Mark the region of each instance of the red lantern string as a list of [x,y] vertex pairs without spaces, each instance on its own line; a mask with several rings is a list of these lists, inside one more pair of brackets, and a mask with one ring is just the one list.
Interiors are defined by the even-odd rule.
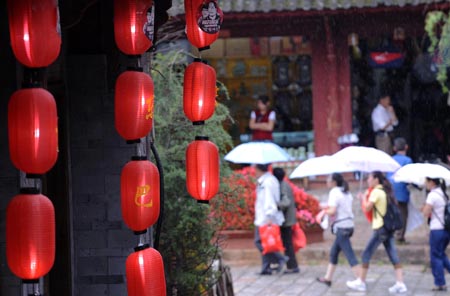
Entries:
[[[152,0],[114,0],[114,26],[115,40],[118,47],[121,51],[128,55],[140,55],[147,51],[152,45],[153,31],[149,28],[153,28],[154,24],[150,24],[151,20],[152,6]],[[150,17],[146,17],[148,13]]]
[[223,14],[216,0],[185,0],[184,3],[185,7],[186,25],[186,30],[188,41],[200,50],[209,49],[209,46],[218,38],[220,29],[223,19]]
[[126,140],[132,142],[148,135],[151,130],[153,122],[154,90],[154,86],[153,81],[149,75],[145,73],[137,71],[126,71],[119,76],[116,82],[115,91],[115,124],[117,132]]
[[195,125],[202,124],[214,114],[216,91],[216,74],[215,69],[198,59],[196,59],[185,70],[184,78],[183,109],[185,114]]
[[56,0],[7,0],[8,10],[9,26],[12,49],[18,61],[24,65],[31,68],[46,67],[56,60],[59,54],[61,45],[61,36],[59,20],[59,12]]
[[200,202],[208,203],[210,199],[217,194],[219,187],[219,158],[218,149],[216,145],[208,140],[208,137],[201,137],[197,136],[195,140],[188,145],[186,152],[186,183],[189,194]]
[[54,208],[51,201],[45,196],[41,194],[19,194],[12,199],[8,205],[6,213],[6,253],[8,266],[13,273],[20,278],[27,280],[32,280],[40,278],[49,272],[53,265],[55,256],[55,217]]
[[137,251],[129,255],[126,261],[126,270],[127,290],[129,296],[166,296],[166,288],[164,270],[162,257],[158,251],[152,248],[146,248]]
[[132,161],[128,162],[124,167],[121,174],[121,206],[123,219],[129,228],[136,232],[140,232],[144,231],[149,227],[156,223],[159,216],[160,206],[159,172],[156,166],[144,158],[134,157]]
[[41,88],[31,88],[16,91],[11,97],[8,107],[8,129],[10,157],[15,167],[29,174],[43,174],[52,168],[57,159],[58,153],[57,109],[55,101],[51,93]]

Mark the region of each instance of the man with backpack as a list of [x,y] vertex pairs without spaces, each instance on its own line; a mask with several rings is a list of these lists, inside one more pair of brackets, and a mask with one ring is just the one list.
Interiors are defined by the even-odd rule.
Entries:
[[431,178],[426,177],[425,187],[429,192],[427,195],[426,201],[422,211],[426,218],[430,218],[429,222],[430,230],[429,245],[430,243],[430,260],[432,272],[434,279],[434,286],[431,291],[447,291],[446,281],[444,274],[444,270],[450,271],[450,262],[445,252],[450,240],[450,207],[448,195],[446,193],[446,184],[444,180]]
[[367,193],[369,198],[367,199],[360,196],[363,208],[366,212],[372,211],[372,225],[373,233],[362,255],[362,269],[360,277],[353,281],[347,281],[347,286],[351,289],[359,291],[366,291],[367,288],[366,281],[370,260],[378,247],[382,242],[391,262],[394,266],[396,282],[393,286],[389,288],[389,293],[403,293],[407,292],[407,288],[403,280],[403,271],[396,249],[393,235],[396,228],[398,228],[397,222],[391,214],[391,211],[399,210],[395,208],[395,200],[392,196],[392,190],[391,185],[382,172],[376,171],[369,174],[367,181],[369,188]]

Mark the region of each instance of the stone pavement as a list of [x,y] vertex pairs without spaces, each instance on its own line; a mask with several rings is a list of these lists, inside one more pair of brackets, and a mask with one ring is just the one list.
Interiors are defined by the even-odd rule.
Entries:
[[[224,263],[231,267],[234,288],[236,295],[243,296],[257,295],[262,296],[301,295],[388,295],[387,288],[394,284],[394,271],[382,246],[379,247],[372,260],[368,276],[368,291],[364,293],[351,291],[346,287],[345,282],[353,277],[350,269],[343,255],[341,253],[338,267],[333,280],[333,284],[331,288],[315,281],[316,277],[323,276],[328,260],[329,249],[335,237],[327,229],[324,233],[324,242],[310,244],[296,254],[301,270],[300,274],[263,276],[258,275],[261,262],[260,255],[254,246],[251,238],[243,239],[232,239],[226,240],[222,243]],[[406,235],[407,245],[397,245],[399,256],[405,266],[405,281],[409,290],[405,295],[450,295],[450,292],[432,292],[433,280],[429,266],[428,227],[425,222],[422,226]],[[371,227],[361,212],[359,202],[355,198],[354,209],[356,227],[352,240],[353,247],[358,258],[359,258],[372,232]],[[418,208],[424,203],[425,197],[424,192],[411,187],[413,204]],[[325,187],[308,191],[322,201],[327,201],[328,191]],[[355,197],[359,188],[359,184],[352,183],[350,188]],[[447,273],[446,278],[450,287],[450,277]],[[450,255],[449,249],[446,253]]]
[[[316,281],[316,277],[323,276],[326,268],[326,264],[313,265],[300,265],[300,274],[261,276],[257,274],[260,270],[260,265],[240,263],[236,262],[227,262],[231,269],[234,291],[236,296],[280,296],[295,295],[314,296],[318,295],[329,296],[358,296],[356,295],[380,296],[389,295],[388,288],[395,283],[393,267],[389,265],[373,265],[370,267],[367,280],[368,288],[366,292],[359,292],[353,291],[347,288],[345,282],[353,278],[350,268],[345,264],[338,265],[333,281],[332,286],[328,287]],[[404,267],[404,279],[409,291],[400,295],[434,296],[445,295],[450,292],[432,292],[433,280],[430,269],[425,270],[423,266],[419,265],[408,265]],[[450,283],[450,275],[446,274],[447,283]]]

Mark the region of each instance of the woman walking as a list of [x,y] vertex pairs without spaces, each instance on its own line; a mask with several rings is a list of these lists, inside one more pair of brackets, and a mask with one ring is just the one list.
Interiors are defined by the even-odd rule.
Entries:
[[390,260],[394,267],[395,272],[396,282],[393,286],[389,288],[389,293],[403,293],[407,292],[407,288],[403,280],[403,271],[395,246],[393,232],[389,232],[384,229],[383,217],[386,213],[388,203],[395,203],[395,199],[392,195],[392,189],[390,183],[381,171],[376,171],[369,174],[367,181],[369,188],[367,192],[369,199],[361,198],[362,205],[366,212],[372,211],[372,225],[373,233],[362,255],[362,271],[360,277],[353,281],[349,281],[345,284],[351,289],[359,291],[367,291],[366,278],[368,271],[370,260],[378,247],[382,242]]
[[328,286],[331,286],[333,275],[337,266],[339,253],[343,252],[356,277],[360,276],[360,268],[352,247],[350,239],[353,233],[354,227],[352,205],[353,197],[349,191],[348,183],[344,179],[340,173],[333,173],[327,180],[327,185],[330,189],[327,206],[323,210],[325,214],[334,217],[334,221],[331,226],[331,232],[337,236],[331,248],[329,258],[329,263],[324,277],[317,278],[318,281]]
[[425,217],[430,219],[430,234],[429,239],[431,268],[435,286],[431,289],[434,291],[447,291],[446,281],[444,274],[444,268],[450,273],[450,262],[445,252],[450,240],[450,233],[444,229],[444,210],[449,198],[445,191],[446,187],[445,180],[426,178],[426,188],[429,192],[427,195],[426,201],[422,211]]

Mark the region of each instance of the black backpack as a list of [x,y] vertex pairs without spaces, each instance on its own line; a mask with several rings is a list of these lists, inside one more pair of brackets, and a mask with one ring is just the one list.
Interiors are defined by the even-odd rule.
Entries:
[[386,212],[384,216],[383,217],[374,205],[374,208],[377,214],[381,215],[383,218],[383,227],[387,232],[392,233],[398,230],[402,229],[403,225],[402,217],[399,209],[396,203],[389,197],[387,197],[387,207]]
[[[443,196],[445,200],[446,203],[444,209],[444,219],[443,221],[434,213],[436,217],[444,227],[444,229],[450,232],[450,203],[448,199],[448,197]],[[434,209],[433,211],[434,212]]]

